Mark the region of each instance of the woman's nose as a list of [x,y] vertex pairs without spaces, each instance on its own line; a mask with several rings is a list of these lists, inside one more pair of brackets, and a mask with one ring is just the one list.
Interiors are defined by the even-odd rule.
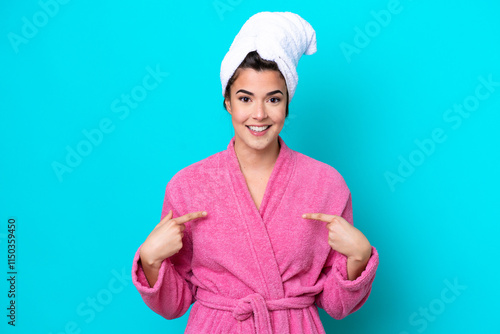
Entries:
[[256,104],[256,107],[253,114],[253,118],[260,120],[266,118],[267,116],[266,109],[264,103],[265,102],[261,102]]

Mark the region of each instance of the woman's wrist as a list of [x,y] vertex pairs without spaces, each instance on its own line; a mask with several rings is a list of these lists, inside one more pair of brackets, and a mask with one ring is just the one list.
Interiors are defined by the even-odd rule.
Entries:
[[143,251],[142,248],[140,252],[140,257],[141,263],[143,266],[147,266],[150,268],[154,269],[158,269],[160,268],[163,261],[163,259],[155,259],[152,257],[148,255],[147,251]]
[[367,245],[366,245],[359,251],[351,255],[347,256],[348,258],[349,259],[356,262],[360,262],[362,263],[366,261],[371,257],[372,249],[371,245],[369,244]]

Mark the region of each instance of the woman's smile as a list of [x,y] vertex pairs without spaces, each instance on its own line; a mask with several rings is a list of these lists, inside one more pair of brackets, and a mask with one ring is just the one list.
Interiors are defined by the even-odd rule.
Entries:
[[247,127],[253,135],[258,136],[262,136],[267,133],[267,131],[271,126],[272,125],[260,126],[248,126],[247,124]]

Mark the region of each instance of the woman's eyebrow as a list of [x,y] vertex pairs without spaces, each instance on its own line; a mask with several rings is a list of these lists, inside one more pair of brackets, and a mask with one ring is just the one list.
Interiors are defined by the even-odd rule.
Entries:
[[[253,96],[254,95],[253,93],[243,89],[238,90],[235,94],[236,94],[240,92]],[[269,92],[265,95],[267,96],[272,95],[276,93],[280,93],[280,94],[284,95],[281,90],[277,90]]]

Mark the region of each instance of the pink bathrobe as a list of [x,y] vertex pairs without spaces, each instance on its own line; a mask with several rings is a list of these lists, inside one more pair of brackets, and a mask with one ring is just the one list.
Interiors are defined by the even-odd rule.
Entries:
[[253,201],[235,153],[233,137],[226,149],[181,170],[167,184],[161,218],[172,208],[174,218],[192,212],[205,210],[209,215],[185,223],[182,250],[163,261],[156,284],[150,288],[139,260],[139,249],[135,255],[132,271],[133,282],[147,305],[155,312],[168,319],[182,317],[193,303],[185,332],[197,334],[236,333],[282,334],[325,333],[316,307],[322,308],[333,318],[340,319],[359,309],[369,297],[379,260],[378,254],[374,246],[367,267],[355,281],[347,279],[347,257],[333,250],[329,244],[326,222],[301,218],[302,213],[320,213],[340,215],[352,224],[353,220],[351,194],[343,178],[333,167],[288,148],[282,139],[278,137],[281,147],[259,210]]

